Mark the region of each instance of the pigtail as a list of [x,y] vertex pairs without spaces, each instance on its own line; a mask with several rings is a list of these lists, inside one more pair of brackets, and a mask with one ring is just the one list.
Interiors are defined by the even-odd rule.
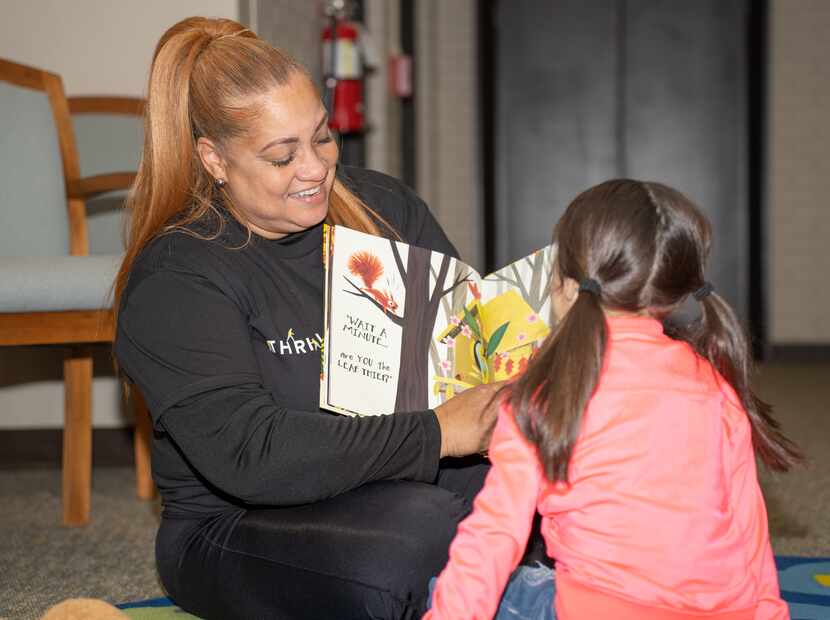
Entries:
[[708,361],[732,387],[741,401],[751,425],[753,445],[756,453],[763,463],[772,470],[787,471],[805,458],[797,446],[784,435],[779,424],[772,415],[772,407],[757,396],[751,388],[750,383],[753,367],[748,339],[742,326],[730,305],[721,297],[703,287],[704,295],[699,295],[703,314],[688,330],[678,332],[677,336],[690,343],[698,353]]
[[597,385],[607,340],[607,329],[598,291],[592,293],[581,286],[581,291],[571,308],[545,341],[522,375],[510,389],[508,398],[520,430],[536,447],[547,478],[551,481],[567,481],[569,464],[575,443],[581,427],[583,412]]

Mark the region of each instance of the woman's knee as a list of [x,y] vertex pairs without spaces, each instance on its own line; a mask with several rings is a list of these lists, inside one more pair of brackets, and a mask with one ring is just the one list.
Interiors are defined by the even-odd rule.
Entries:
[[379,489],[389,503],[383,514],[383,523],[376,533],[379,537],[375,549],[376,556],[374,562],[370,562],[391,591],[402,594],[414,588],[425,594],[429,578],[439,573],[447,561],[449,546],[456,533],[458,524],[469,511],[469,502],[453,493],[435,486],[416,483],[392,483],[391,488]]

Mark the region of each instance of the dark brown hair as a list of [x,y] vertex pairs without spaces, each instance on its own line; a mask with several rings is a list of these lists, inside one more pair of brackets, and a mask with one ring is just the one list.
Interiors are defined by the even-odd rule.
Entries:
[[[580,292],[574,303],[531,361],[525,373],[510,387],[507,395],[522,433],[536,446],[547,477],[552,481],[567,481],[569,462],[581,424],[583,412],[597,385],[607,339],[604,309],[633,313],[645,312],[662,321],[691,294],[705,285],[704,270],[710,247],[711,225],[697,207],[680,192],[658,183],[621,179],[604,182],[578,195],[553,230],[557,249],[554,279],[594,280],[600,284],[601,293]],[[756,454],[771,469],[785,471],[803,458],[796,446],[783,435],[767,404],[759,399],[750,388],[751,356],[745,333],[731,307],[713,292],[702,300],[702,316],[687,327],[675,327],[668,335],[689,343],[732,386],[748,415]]]

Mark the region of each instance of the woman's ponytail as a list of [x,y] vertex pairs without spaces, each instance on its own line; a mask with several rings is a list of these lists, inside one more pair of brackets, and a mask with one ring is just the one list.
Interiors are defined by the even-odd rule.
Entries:
[[196,17],[183,20],[168,30],[156,46],[150,72],[144,120],[144,147],[135,182],[127,200],[128,226],[126,233],[126,253],[114,285],[116,313],[133,263],[140,252],[151,240],[172,223],[182,225],[197,219],[212,208],[212,181],[198,161],[195,151],[195,138],[191,113],[191,88],[197,61],[210,44],[219,37],[232,35],[253,36],[239,24],[230,20],[214,20]]
[[671,335],[687,340],[702,357],[706,358],[724,379],[731,385],[748,415],[752,431],[753,446],[759,458],[772,470],[787,471],[795,464],[803,460],[803,456],[794,443],[785,437],[778,423],[771,414],[771,406],[759,398],[751,389],[750,380],[753,368],[749,343],[742,325],[728,303],[712,291],[711,286],[706,283],[694,295],[701,302],[702,316],[686,330]]
[[579,293],[573,305],[530,362],[525,372],[510,389],[508,398],[520,430],[536,447],[547,478],[552,481],[567,481],[569,463],[580,428],[584,410],[598,383],[607,339],[607,330],[599,286],[581,285]]

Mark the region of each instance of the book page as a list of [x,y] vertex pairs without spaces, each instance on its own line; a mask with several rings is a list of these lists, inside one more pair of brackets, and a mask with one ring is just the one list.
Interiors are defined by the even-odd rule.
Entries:
[[328,229],[329,251],[326,272],[326,329],[321,380],[321,407],[344,413],[367,415],[387,414],[396,411],[418,411],[435,407],[449,396],[431,381],[433,376],[446,373],[447,359],[451,357],[452,342],[440,342],[435,335],[446,330],[452,318],[453,304],[461,306],[468,286],[480,277],[469,267],[449,256],[334,225]]
[[[327,397],[327,404],[333,404],[344,413],[382,414],[394,412],[402,331],[393,321],[406,301],[406,290],[397,272],[396,262],[388,240],[370,235],[355,236],[355,231],[341,227],[335,227],[328,273],[329,282],[326,333],[324,342],[326,361],[323,390]],[[348,268],[352,256],[366,259],[367,271],[362,278],[359,270],[353,271]],[[373,267],[377,275],[369,273]]]
[[499,381],[511,378],[525,369],[530,357],[551,330],[549,286],[555,249],[552,244],[482,278],[479,325],[483,344],[483,356],[487,366],[488,381]]
[[515,376],[526,368],[532,354],[550,331],[549,318],[550,311],[549,284],[554,247],[548,246],[487,276],[469,282],[462,303],[453,308],[449,327],[438,336],[439,341],[451,345],[451,351],[442,363],[444,372],[433,377],[436,387],[447,397],[479,384],[506,380]]

